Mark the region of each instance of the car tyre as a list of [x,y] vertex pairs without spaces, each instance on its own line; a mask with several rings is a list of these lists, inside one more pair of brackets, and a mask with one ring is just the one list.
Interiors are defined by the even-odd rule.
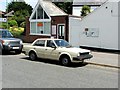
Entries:
[[36,60],[37,58],[37,57],[36,53],[32,52],[30,52],[29,57],[31,60]]
[[16,50],[15,53],[17,54],[19,54],[23,51],[21,50]]
[[66,57],[62,57],[60,60],[60,63],[64,66],[69,66],[71,62],[69,57],[68,56],[64,56]]

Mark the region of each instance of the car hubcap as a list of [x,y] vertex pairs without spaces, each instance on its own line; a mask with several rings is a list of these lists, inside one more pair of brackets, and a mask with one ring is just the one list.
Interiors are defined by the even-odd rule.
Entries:
[[33,60],[35,60],[35,54],[31,53],[30,58]]
[[67,65],[69,61],[68,60],[67,58],[63,58],[62,63],[63,65]]

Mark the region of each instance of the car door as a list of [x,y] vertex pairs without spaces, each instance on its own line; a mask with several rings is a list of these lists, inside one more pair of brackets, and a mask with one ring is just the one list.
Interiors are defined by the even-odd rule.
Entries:
[[45,40],[38,40],[34,43],[33,48],[36,52],[37,56],[40,58],[44,58],[45,56],[44,57],[45,47]]
[[45,57],[49,59],[57,60],[59,55],[59,52],[54,43],[53,40],[47,40],[45,52]]

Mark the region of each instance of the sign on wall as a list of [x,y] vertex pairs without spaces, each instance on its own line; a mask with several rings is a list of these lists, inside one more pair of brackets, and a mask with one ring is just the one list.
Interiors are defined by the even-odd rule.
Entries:
[[85,28],[84,34],[88,37],[99,37],[99,28]]
[[40,23],[36,23],[38,24],[36,25],[40,27],[44,25],[43,24],[42,22],[38,22]]
[[52,25],[52,35],[56,35],[56,25]]

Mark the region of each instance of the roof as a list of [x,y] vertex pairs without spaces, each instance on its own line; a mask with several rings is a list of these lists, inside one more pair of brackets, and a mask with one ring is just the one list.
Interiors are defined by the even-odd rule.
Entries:
[[0,15],[4,14],[6,13],[0,10]]
[[73,6],[78,5],[100,5],[106,1],[107,0],[73,0]]
[[12,9],[12,11],[4,15],[5,16],[15,16],[13,15],[14,11]]
[[47,14],[51,16],[60,16],[67,15],[64,11],[59,8],[54,4],[50,1],[46,1],[40,0],[38,2],[38,4],[40,4]]

